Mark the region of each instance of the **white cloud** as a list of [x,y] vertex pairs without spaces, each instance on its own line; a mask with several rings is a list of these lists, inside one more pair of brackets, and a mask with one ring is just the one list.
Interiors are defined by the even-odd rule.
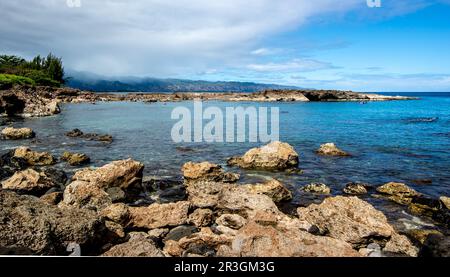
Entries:
[[294,59],[286,62],[278,63],[273,63],[273,62],[261,64],[251,64],[247,66],[248,69],[261,72],[303,72],[334,68],[331,64],[311,59]]
[[[282,0],[278,1],[266,0],[170,0],[82,0],[81,8],[69,8],[66,4],[66,0],[18,0],[16,1],[0,1],[0,51],[30,56],[51,51],[63,57],[67,67],[77,70],[85,70],[107,75],[143,75],[166,76],[183,73],[202,72],[212,68],[234,67],[252,63],[252,49],[260,49],[259,42],[264,38],[281,31],[293,30],[314,16],[330,12],[343,12],[361,5],[361,0],[336,1],[332,0]],[[265,51],[261,49],[254,54],[261,54]]]

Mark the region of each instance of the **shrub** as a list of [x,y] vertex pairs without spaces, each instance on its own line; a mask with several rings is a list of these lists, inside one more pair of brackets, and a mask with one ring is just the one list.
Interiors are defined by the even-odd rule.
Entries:
[[35,81],[27,77],[20,76],[9,74],[0,74],[0,89],[6,89],[10,88],[14,85],[16,84],[23,85],[35,85]]

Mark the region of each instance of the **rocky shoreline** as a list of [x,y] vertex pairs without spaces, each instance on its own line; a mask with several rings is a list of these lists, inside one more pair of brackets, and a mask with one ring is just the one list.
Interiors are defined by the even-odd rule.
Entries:
[[361,102],[376,101],[411,100],[418,99],[412,97],[392,96],[388,96],[373,94],[366,94],[349,91],[321,90],[269,90],[256,93],[169,93],[165,94],[157,93],[131,93],[123,94],[87,92],[69,88],[32,87],[24,86],[17,86],[8,90],[0,91],[0,114],[17,115],[24,117],[34,117],[54,115],[60,112],[59,103],[89,103],[119,101],[142,102],[174,102],[198,100],[207,101],[253,102],[332,102],[355,101]]
[[[92,161],[86,154],[65,152],[59,157],[47,152],[38,152],[27,147],[18,147],[0,156],[0,255],[35,255],[185,257],[382,257],[393,256],[432,257],[449,256],[450,200],[445,195],[438,199],[424,195],[401,183],[391,182],[380,186],[358,183],[349,183],[338,196],[332,196],[330,187],[321,183],[304,184],[302,191],[321,198],[321,202],[295,208],[294,212],[286,212],[281,208],[293,198],[292,190],[277,179],[271,179],[258,183],[243,183],[240,175],[233,171],[237,167],[249,172],[275,171],[288,175],[301,174],[301,160],[295,149],[287,143],[274,142],[223,161],[214,161],[228,165],[229,170],[209,161],[185,163],[181,169],[180,181],[160,179],[144,175],[144,163],[130,159],[115,161],[97,168],[86,167]],[[103,96],[70,89],[55,89],[42,91],[32,87],[26,92],[23,87],[0,93],[2,109],[8,116],[46,116],[60,112],[57,102],[134,101],[149,101],[146,97],[156,97],[155,101],[174,101],[175,95],[115,95]],[[377,198],[399,205],[409,213],[434,221],[436,228],[416,228],[403,233],[395,229],[383,213],[367,202],[367,198]],[[259,101],[248,99],[256,96],[275,101],[298,101],[307,96],[315,101],[349,101],[368,100],[348,93],[302,92],[285,92],[283,100],[277,99],[266,92],[238,97],[247,100],[233,100],[229,94],[212,94],[215,98],[224,97],[230,101]],[[1,139],[22,140],[34,138],[36,134],[29,128],[6,127],[1,130]],[[74,140],[94,140],[107,145],[113,142],[113,137],[105,134],[91,134],[75,129],[65,135]],[[345,159],[353,156],[328,142],[319,148],[315,154]],[[63,162],[71,166],[85,166],[71,175],[55,166]],[[184,94],[175,101],[191,100],[201,95],[195,94]],[[296,95],[299,100],[291,100]],[[382,100],[374,96],[372,100]]]

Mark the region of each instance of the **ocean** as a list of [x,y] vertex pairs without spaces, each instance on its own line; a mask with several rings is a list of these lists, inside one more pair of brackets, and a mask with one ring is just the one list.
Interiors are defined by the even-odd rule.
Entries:
[[[234,168],[228,169],[242,174],[242,182],[253,182],[275,177],[283,181],[295,196],[289,207],[295,207],[318,201],[304,193],[299,189],[310,182],[320,182],[331,186],[333,194],[342,194],[343,187],[350,182],[362,182],[377,186],[393,181],[405,183],[420,192],[435,197],[450,195],[450,94],[438,94],[430,93],[410,94],[405,95],[419,96],[421,100],[382,102],[372,102],[363,105],[357,102],[317,103],[254,103],[204,102],[204,107],[215,106],[224,109],[231,106],[279,107],[280,111],[280,140],[291,144],[300,155],[300,167],[304,173],[296,175],[241,170]],[[110,102],[93,104],[64,104],[60,115],[44,118],[16,120],[12,123],[16,127],[26,126],[34,129],[38,138],[33,141],[0,141],[0,150],[4,151],[22,145],[59,155],[66,151],[80,152],[90,155],[94,166],[100,166],[112,161],[130,157],[146,164],[145,175],[174,179],[181,179],[181,166],[187,161],[208,161],[226,166],[226,161],[229,157],[243,154],[260,143],[174,143],[171,138],[171,130],[177,120],[171,120],[171,113],[174,108],[181,106],[192,108],[193,102],[167,103],[148,103]],[[64,133],[78,127],[85,132],[107,133],[115,137],[111,145],[65,137]],[[334,142],[339,147],[353,155],[349,158],[319,157],[315,152],[320,145],[328,142]],[[405,213],[403,208],[378,198],[369,198],[371,203],[391,215],[390,219],[394,219]],[[59,166],[72,173],[76,168],[67,168],[62,162]]]

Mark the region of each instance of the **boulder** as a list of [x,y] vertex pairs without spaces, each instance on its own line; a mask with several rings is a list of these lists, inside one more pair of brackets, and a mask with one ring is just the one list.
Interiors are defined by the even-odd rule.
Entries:
[[318,154],[323,156],[327,156],[346,157],[351,156],[350,154],[340,149],[333,143],[328,143],[321,145],[319,149],[315,152]]
[[96,211],[100,211],[113,203],[110,197],[104,190],[92,183],[83,181],[74,181],[68,185],[64,191],[63,200],[60,204],[61,207],[67,206],[82,209],[88,209]]
[[105,218],[114,222],[122,225],[126,225],[129,221],[130,219],[130,215],[129,208],[126,204],[120,203],[110,205],[101,211],[101,216],[105,217]]
[[28,128],[17,128],[7,127],[9,128],[4,128],[1,133],[1,134],[5,139],[14,140],[27,139],[34,138],[35,136],[35,134],[32,129]]
[[1,183],[3,189],[11,190],[21,194],[27,194],[41,196],[50,189],[59,186],[56,184],[48,177],[42,172],[38,172],[33,169],[25,169],[27,170],[17,172],[10,178],[5,181]]
[[106,252],[102,254],[102,256],[109,257],[164,257],[164,255],[160,249],[159,250],[154,241],[150,239],[146,233],[142,233],[139,235],[135,235],[130,238],[130,240],[124,243],[114,246]]
[[325,199],[321,205],[313,204],[305,208],[299,208],[297,211],[300,219],[318,227],[321,233],[334,238],[348,242],[356,249],[364,248],[371,243],[375,242],[383,246],[392,240],[391,244],[395,244],[397,239],[401,239],[404,248],[409,248],[409,250],[402,250],[401,253],[413,253],[414,248],[410,242],[399,236],[388,222],[384,214],[377,210],[370,204],[356,197],[346,197],[339,196]]
[[251,221],[238,231],[236,235],[232,240],[230,244],[224,244],[218,251],[217,256],[222,257],[313,257],[356,257],[360,256],[358,252],[354,250],[350,244],[333,238],[317,236],[312,235],[307,232],[294,228],[285,229],[283,227],[261,224]]
[[391,200],[397,203],[405,205],[410,204],[412,200],[415,196],[419,196],[420,194],[406,185],[402,183],[400,183],[390,182],[376,189],[378,190],[376,191],[386,196]]
[[276,170],[285,170],[295,168],[297,168],[299,163],[299,156],[292,146],[288,144],[277,141],[269,144],[265,146],[258,148],[254,148],[250,150],[241,157],[234,157],[228,160],[228,164],[232,166],[238,166],[245,169],[253,169]]
[[61,158],[61,160],[66,161],[69,165],[74,166],[78,166],[90,163],[90,158],[85,154],[78,153],[64,152]]
[[130,219],[127,225],[132,228],[152,229],[165,227],[182,225],[187,223],[188,217],[188,213],[190,205],[189,202],[184,201],[180,202],[167,204],[153,204],[147,207],[129,207],[129,211]]
[[238,230],[244,226],[247,222],[247,220],[241,216],[237,214],[224,214],[217,218],[216,220],[216,224],[220,226],[224,226],[233,229]]
[[189,215],[188,222],[190,224],[192,224],[197,227],[204,227],[209,226],[212,222],[212,221],[214,214],[212,210],[208,209],[196,209],[193,213]]
[[112,187],[118,187],[124,190],[130,189],[136,186],[140,188],[142,179],[142,174],[144,166],[142,163],[129,159],[127,160],[115,161],[97,169],[83,169],[76,172],[72,179],[75,181],[80,181],[89,182],[100,188],[105,189]]
[[326,185],[321,183],[311,183],[302,188],[303,191],[312,193],[317,194],[329,194],[331,193],[331,189]]
[[207,162],[197,163],[189,162],[184,164],[182,168],[183,175],[185,180],[189,182],[205,181],[209,181],[229,183],[233,183],[239,180],[240,175],[232,173],[224,172],[221,166]]
[[363,195],[368,193],[367,186],[368,188],[368,185],[359,183],[348,183],[343,190],[344,193],[350,195]]
[[274,202],[278,203],[279,202],[288,201],[292,199],[292,193],[280,182],[277,180],[273,179],[271,180],[266,182],[262,184],[254,184],[246,185],[245,187],[250,191],[254,193],[268,195]]
[[69,243],[75,243],[81,246],[82,251],[84,255],[94,254],[98,246],[97,244],[98,240],[104,233],[105,229],[104,222],[94,213],[88,210],[72,209],[61,209],[55,206],[49,205],[42,201],[31,196],[20,196],[13,192],[4,191],[0,191],[0,221],[3,225],[0,229],[0,247],[10,248],[21,247],[29,249],[36,255],[67,255],[66,249]]
[[45,152],[36,152],[27,147],[20,147],[14,150],[14,157],[19,158],[20,158],[26,161],[28,165],[35,166],[43,166],[52,165],[56,163],[56,159],[49,153]]

